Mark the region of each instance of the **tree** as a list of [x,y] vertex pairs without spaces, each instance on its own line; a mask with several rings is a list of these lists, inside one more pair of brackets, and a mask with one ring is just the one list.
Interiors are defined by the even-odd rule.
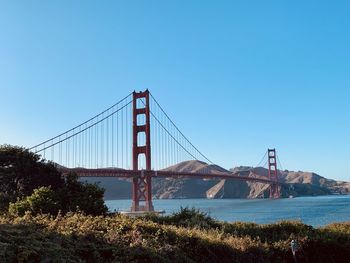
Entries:
[[79,182],[76,174],[72,173],[72,174],[67,175],[64,186],[56,191],[54,191],[49,187],[42,187],[35,189],[32,195],[20,199],[19,197],[16,202],[10,202],[8,210],[10,214],[22,216],[24,215],[26,211],[30,211],[34,215],[40,213],[46,213],[54,215],[57,215],[60,210],[63,213],[80,211],[86,214],[97,215],[101,215],[106,214],[107,208],[104,203],[103,198],[104,190],[97,185],[93,184]]
[[45,161],[41,156],[21,147],[6,145],[2,145],[0,148],[0,203],[1,201],[0,209],[7,209],[8,203],[32,194],[34,189],[43,186],[50,186],[53,191],[63,186],[64,182],[60,172],[58,171],[53,163]]
[[64,187],[59,190],[60,203],[61,203],[63,212],[75,211],[79,210],[87,214],[96,215],[106,214],[108,210],[104,203],[103,197],[105,190],[96,184],[92,184],[78,181],[78,176],[74,173],[69,173],[65,178],[65,182]]
[[0,211],[7,211],[11,202],[10,212],[17,214],[23,214],[25,210],[36,214],[41,211],[44,213],[56,214],[60,210],[64,213],[71,211],[82,211],[87,214],[98,215],[104,214],[108,211],[103,199],[104,189],[95,184],[91,184],[79,182],[77,175],[73,173],[63,177],[56,167],[54,163],[42,159],[40,155],[33,153],[26,149],[19,147],[5,145],[0,147]]

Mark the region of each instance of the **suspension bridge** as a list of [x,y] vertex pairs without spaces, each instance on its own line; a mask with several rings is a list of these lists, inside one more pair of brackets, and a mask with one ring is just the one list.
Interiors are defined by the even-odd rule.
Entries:
[[[133,92],[102,112],[75,127],[30,148],[34,152],[42,155],[44,159],[54,162],[64,175],[73,171],[80,177],[113,177],[126,178],[132,180],[132,203],[131,212],[146,211],[154,211],[152,200],[152,178],[187,178],[210,179],[227,179],[257,182],[269,185],[270,198],[277,198],[281,196],[277,172],[277,157],[275,149],[269,149],[263,158],[267,157],[268,175],[265,179],[260,176],[247,176],[242,171],[234,172],[213,172],[210,168],[214,165],[179,129],[150,92],[148,90],[141,92]],[[203,161],[209,165],[197,172],[185,171],[176,171],[171,169],[172,165],[189,160]]]

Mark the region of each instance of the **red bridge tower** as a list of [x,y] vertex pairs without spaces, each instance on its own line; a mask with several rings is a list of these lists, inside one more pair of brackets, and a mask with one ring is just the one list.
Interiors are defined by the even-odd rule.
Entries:
[[280,186],[278,182],[278,177],[277,172],[278,174],[277,166],[277,162],[276,158],[277,158],[275,149],[268,149],[268,165],[269,167],[268,172],[268,176],[271,181],[276,181],[276,183],[270,184],[270,198],[280,198]]
[[[154,208],[152,202],[151,175],[145,175],[144,170],[139,170],[138,161],[139,155],[144,154],[146,162],[146,170],[151,170],[151,158],[150,125],[149,93],[147,89],[146,91],[137,93],[133,91],[133,143],[132,150],[133,170],[140,171],[140,174],[136,177],[133,178],[132,187],[132,205],[131,210],[132,212],[139,211],[154,211]],[[138,134],[142,132],[145,134],[145,145],[139,145]],[[146,120],[144,124],[139,125],[138,120],[138,115],[145,115],[145,120]],[[137,108],[137,100],[143,99],[145,100],[144,104],[145,106],[141,108]]]

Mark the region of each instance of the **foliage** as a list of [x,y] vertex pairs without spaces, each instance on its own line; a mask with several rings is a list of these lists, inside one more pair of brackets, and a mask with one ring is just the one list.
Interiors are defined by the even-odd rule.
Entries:
[[33,194],[22,199],[22,200],[18,199],[16,203],[10,203],[9,208],[9,212],[10,214],[23,216],[27,210],[33,214],[44,213],[57,214],[61,207],[60,206],[58,197],[56,193],[48,187],[41,187],[34,190]]
[[82,211],[87,214],[95,215],[99,215],[106,214],[108,210],[104,202],[103,197],[104,193],[104,189],[99,187],[97,184],[91,184],[78,181],[77,174],[71,173],[66,176],[64,187],[58,190],[58,192],[63,213],[75,211]]
[[47,162],[38,155],[31,152],[24,148],[7,145],[2,145],[0,148],[0,194],[1,192],[0,201],[0,209],[6,210],[10,201],[15,201],[18,197],[20,198],[32,194],[34,189],[43,186],[50,186],[54,191],[63,185],[63,179],[53,163]]
[[[47,162],[38,155],[23,148],[8,145],[4,145],[0,147],[0,211],[6,211],[9,209],[10,213],[22,215],[29,210],[32,214],[43,213],[50,213],[55,215],[60,211],[64,213],[71,211],[81,211],[87,214],[98,215],[107,213],[107,208],[104,204],[103,198],[104,190],[97,185],[79,182],[76,174],[69,174],[64,179],[53,163]],[[8,207],[11,202],[11,208]]]
[[39,213],[57,215],[59,211],[64,214],[68,212],[75,212],[80,211],[86,214],[99,215],[105,214],[107,212],[107,208],[104,203],[103,198],[104,190],[96,185],[78,182],[76,174],[69,174],[66,179],[63,187],[54,192],[50,187],[42,187],[34,190],[33,194],[22,199],[18,198],[16,202],[9,204],[9,213],[13,215],[18,215],[23,216],[28,210],[31,214],[35,215]]
[[209,216],[205,213],[197,209],[185,207],[185,208],[181,207],[179,211],[175,212],[171,215],[164,216],[160,217],[154,214],[150,214],[144,217],[155,222],[164,224],[168,224],[177,226],[188,227],[195,228],[193,227],[204,229],[217,228],[221,225],[215,220]]
[[[293,262],[290,246],[291,239],[297,239],[300,248],[297,254],[298,262],[346,262],[350,255],[350,223],[336,224],[322,228],[316,229],[297,222],[282,222],[275,224],[262,225],[241,223],[232,223],[232,228],[228,227],[231,223],[216,222],[222,229],[214,228],[183,227],[175,226],[174,222],[160,223],[144,218],[131,218],[117,214],[113,216],[89,216],[78,213],[59,214],[57,217],[38,214],[36,217],[27,212],[23,217],[9,216],[0,216],[0,262],[113,262],[280,262]],[[232,234],[233,228],[237,233]],[[265,236],[269,231],[271,235]]]
[[11,199],[8,194],[6,194],[2,192],[0,192],[0,213],[6,211],[7,211],[9,203],[10,203]]

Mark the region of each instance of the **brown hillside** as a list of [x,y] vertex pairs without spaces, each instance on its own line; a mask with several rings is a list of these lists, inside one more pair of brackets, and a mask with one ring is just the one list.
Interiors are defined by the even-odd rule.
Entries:
[[[239,181],[235,180],[223,180],[215,179],[211,180],[199,178],[198,179],[170,178],[154,178],[152,181],[152,191],[155,198],[165,199],[168,198],[254,198],[267,197],[268,193],[268,185],[260,183]],[[282,193],[285,198],[291,195],[295,196],[314,195],[322,195],[334,193],[346,194],[350,193],[350,182],[343,182],[327,179],[315,173],[308,172],[278,171],[278,177],[281,182],[286,183],[282,188]],[[106,190],[105,199],[110,199],[131,198],[131,183],[127,180],[112,178],[87,178],[89,182],[99,181]],[[209,165],[200,161],[185,161],[164,169],[166,171],[200,173],[228,173],[229,171],[217,165]],[[268,170],[262,167],[253,168],[241,166],[229,170],[232,172],[240,172],[240,176],[261,177],[265,178],[268,174]]]

